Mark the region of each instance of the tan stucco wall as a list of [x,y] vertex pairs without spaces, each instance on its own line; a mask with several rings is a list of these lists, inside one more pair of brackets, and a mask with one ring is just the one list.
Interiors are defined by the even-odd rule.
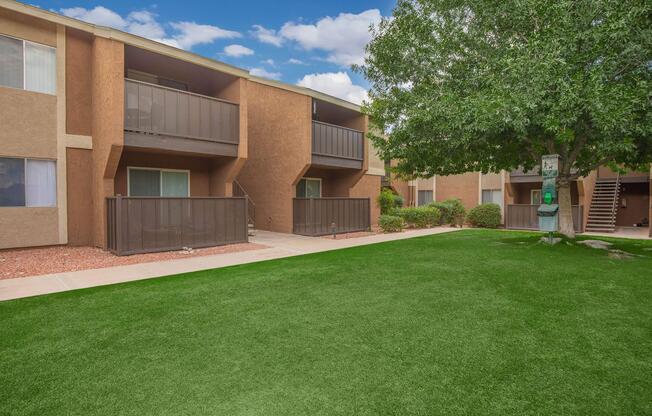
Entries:
[[93,211],[95,220],[93,226],[93,244],[102,247],[106,245],[105,234],[106,208],[105,197],[114,195],[114,178],[122,150],[124,139],[124,45],[118,41],[96,37],[93,42],[92,57],[92,99],[93,105],[92,118],[93,172],[92,177],[93,181],[92,185]]
[[[61,155],[58,140],[58,99],[56,95],[45,94],[4,87],[0,87],[0,156],[35,158],[55,160],[57,164],[57,207],[0,207],[0,248],[38,246],[65,243],[65,230],[61,231],[60,227],[65,227],[65,201],[65,174],[59,169],[65,165],[65,158]],[[58,56],[65,45],[57,43],[57,29],[56,25],[1,9],[0,14],[0,33],[56,47]],[[60,59],[57,55],[57,76],[63,72]],[[57,94],[60,86],[57,78]]]
[[68,244],[77,246],[92,245],[93,212],[93,206],[92,201],[89,197],[92,193],[92,155],[91,150],[85,149],[78,149],[68,148],[66,160],[67,168],[67,194]]
[[597,170],[594,170],[585,177],[578,179],[578,192],[579,202],[583,207],[583,220],[582,229],[585,229],[587,222],[593,194],[598,175],[597,174]]
[[22,39],[55,47],[57,45],[56,30],[56,25],[46,21],[21,14],[5,9],[0,9],[0,33]]
[[[618,174],[612,171],[609,167],[605,166],[598,167],[598,178],[615,178]],[[620,175],[621,178],[632,177],[649,177],[649,174],[646,172],[636,172],[628,170],[625,174]]]
[[55,207],[40,207],[36,208],[22,207],[0,207],[0,245],[0,249],[22,247],[53,245],[59,244],[58,215],[58,209]]
[[380,209],[376,201],[378,194],[379,196],[381,185],[381,177],[376,175],[364,175],[350,191],[350,197],[357,198],[370,198],[371,224],[373,226],[377,225],[380,214]]
[[479,205],[479,189],[480,175],[476,172],[468,172],[468,173],[446,176],[436,176],[436,201],[441,201],[452,198],[459,198],[467,210]]
[[66,32],[66,133],[78,135],[91,135],[92,129],[92,37],[82,32],[69,28]]
[[497,190],[502,189],[502,175],[499,173],[489,173],[481,175],[481,190]]
[[295,185],[309,167],[311,159],[311,97],[250,81],[247,88],[248,104],[248,160],[237,178],[256,205],[256,227],[261,229],[288,233],[292,231],[292,201],[295,191]]
[[3,87],[0,87],[0,143],[0,155],[55,159],[57,158],[57,96]]

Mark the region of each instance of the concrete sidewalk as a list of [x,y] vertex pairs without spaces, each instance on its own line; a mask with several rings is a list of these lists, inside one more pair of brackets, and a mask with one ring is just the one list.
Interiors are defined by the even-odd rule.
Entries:
[[459,228],[440,227],[429,229],[413,230],[391,234],[380,234],[340,240],[258,231],[256,236],[249,238],[251,242],[265,245],[269,247],[264,249],[164,261],[103,268],[19,278],[0,280],[0,301],[91,287],[152,278],[195,271],[218,268],[267,260],[370,244],[404,239],[459,230]]

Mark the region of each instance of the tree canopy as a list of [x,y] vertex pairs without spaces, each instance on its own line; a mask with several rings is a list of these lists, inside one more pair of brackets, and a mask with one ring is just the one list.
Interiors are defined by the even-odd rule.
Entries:
[[599,165],[611,163],[637,168],[652,162],[652,119],[650,115],[652,64],[652,3],[645,0],[399,0],[393,14],[374,28],[365,63],[359,69],[371,83],[370,100],[365,109],[379,127],[390,132],[389,138],[371,137],[386,159],[396,159],[398,173],[416,176],[446,175],[472,171],[495,172],[523,167],[529,169],[538,165],[542,154],[560,154],[560,180],[566,181],[588,173]]

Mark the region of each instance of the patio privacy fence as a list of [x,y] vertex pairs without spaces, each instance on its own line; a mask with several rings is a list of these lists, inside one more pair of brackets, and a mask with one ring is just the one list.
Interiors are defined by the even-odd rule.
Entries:
[[[370,198],[293,198],[293,232],[300,235],[315,236],[337,233],[364,231],[369,230],[371,225],[370,214]],[[333,230],[333,223],[336,228]]]
[[[506,228],[517,229],[537,230],[539,229],[537,211],[539,205],[519,204],[514,204],[510,205],[507,205],[506,220]],[[574,227],[576,232],[582,232],[583,218],[583,207],[580,205],[572,205],[572,212]]]
[[123,255],[174,250],[179,250],[185,247],[196,248],[248,242],[247,224],[247,201],[245,197],[216,198],[212,197],[173,198],[161,197],[118,197],[107,198],[107,248],[118,255]]

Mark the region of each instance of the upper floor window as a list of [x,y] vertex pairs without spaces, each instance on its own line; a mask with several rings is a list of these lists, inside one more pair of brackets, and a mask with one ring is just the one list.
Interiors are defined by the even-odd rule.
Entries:
[[56,94],[56,49],[51,47],[2,35],[0,35],[0,86],[4,86],[49,94]]

